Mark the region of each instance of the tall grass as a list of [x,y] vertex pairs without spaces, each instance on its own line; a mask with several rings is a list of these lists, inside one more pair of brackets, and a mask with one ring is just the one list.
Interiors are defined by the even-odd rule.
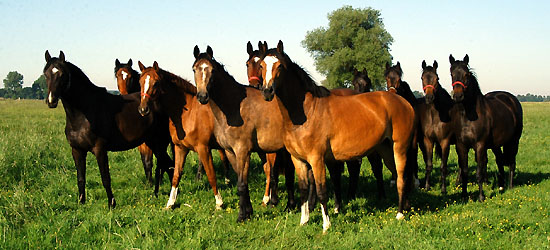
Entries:
[[[250,185],[254,213],[252,219],[244,223],[237,223],[238,205],[234,173],[231,184],[224,184],[222,176],[218,173],[218,182],[225,204],[223,211],[216,211],[214,198],[206,178],[197,182],[194,178],[197,162],[196,154],[190,154],[186,163],[175,210],[163,210],[168,197],[170,186],[165,176],[158,199],[153,194],[153,189],[146,182],[137,150],[109,153],[113,192],[117,200],[117,208],[109,211],[95,158],[89,153],[87,160],[87,204],[77,204],[76,171],[64,133],[65,115],[61,106],[56,109],[48,109],[43,102],[28,100],[0,100],[0,249],[43,248],[97,248],[120,249],[136,248],[145,249],[172,248],[358,248],[467,249],[491,248],[504,249],[540,249],[550,247],[550,154],[549,150],[550,126],[550,103],[523,103],[525,119],[518,160],[518,173],[515,180],[516,188],[499,193],[496,185],[496,168],[493,155],[489,153],[489,184],[484,187],[488,198],[483,204],[477,201],[461,202],[460,191],[454,184],[457,172],[457,159],[453,147],[450,159],[449,195],[441,195],[438,166],[433,171],[434,188],[430,191],[418,190],[412,196],[413,209],[404,221],[395,220],[397,198],[395,189],[386,185],[387,200],[377,201],[375,182],[367,161],[363,161],[358,198],[346,201],[344,209],[339,215],[331,214],[332,227],[326,235],[321,234],[322,219],[318,209],[312,213],[310,223],[299,227],[299,211],[285,212],[286,193],[281,191],[281,204],[275,207],[261,207],[261,202],[265,180],[258,158],[254,157],[251,162]],[[473,174],[475,164],[472,151],[470,155],[471,183],[469,189],[471,197],[477,197]],[[424,164],[419,155],[421,179],[424,171]],[[284,178],[280,178],[279,188],[284,189]],[[215,165],[220,166],[219,159],[215,153]],[[386,184],[391,175],[385,171]],[[332,198],[328,207],[334,207]],[[344,189],[348,183],[344,176]]]

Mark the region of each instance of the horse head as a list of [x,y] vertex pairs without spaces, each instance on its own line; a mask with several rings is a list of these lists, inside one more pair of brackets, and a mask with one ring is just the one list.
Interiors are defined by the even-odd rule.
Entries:
[[397,93],[397,89],[400,87],[401,79],[403,72],[399,62],[397,62],[397,64],[391,67],[389,63],[386,63],[386,69],[384,75],[386,80],[388,92],[389,91],[393,93]]
[[70,86],[70,70],[65,60],[65,55],[61,50],[58,58],[52,58],[47,49],[45,53],[46,65],[43,70],[43,73],[45,76],[48,89],[48,96],[46,102],[51,109],[57,107],[58,101],[60,96],[68,90]]
[[354,89],[360,93],[369,92],[372,87],[372,83],[371,80],[368,75],[366,68],[362,71],[358,71],[358,70],[354,68],[354,77],[352,83],[354,87]]
[[149,101],[156,99],[158,93],[160,88],[158,83],[162,80],[159,67],[157,62],[155,60],[152,67],[145,67],[139,60],[138,63],[141,73],[140,79],[139,79],[141,95],[141,99],[140,104],[138,108],[139,113],[143,116],[150,114]]
[[425,99],[426,104],[430,104],[433,103],[434,99],[435,99],[434,94],[438,87],[439,83],[439,78],[437,72],[436,72],[438,65],[437,61],[434,60],[433,66],[427,66],[425,60],[423,60],[422,65],[423,72],[421,77]]
[[264,54],[265,56],[259,61],[261,65],[260,67],[262,78],[263,78],[262,91],[265,101],[270,101],[273,99],[275,92],[275,79],[279,77],[280,73],[288,67],[287,59],[284,53],[283,42],[279,41],[276,49],[271,49],[267,50]]
[[467,90],[470,83],[469,79],[471,78],[472,74],[469,69],[468,63],[469,59],[467,53],[462,61],[456,59],[450,54],[449,59],[451,65],[450,69],[452,80],[453,94],[453,98],[456,102],[460,102],[464,100],[464,95]]
[[132,68],[132,59],[129,59],[127,63],[121,63],[117,58],[115,61],[115,76],[117,80],[117,86],[121,94],[128,94],[132,86],[131,85],[133,81],[134,74],[131,73],[135,72]]
[[249,41],[247,44],[247,52],[249,56],[248,60],[246,62],[248,79],[249,85],[259,89],[263,81],[261,73],[261,64],[259,63],[265,54],[267,50],[267,44],[264,40],[264,43],[258,42],[258,50],[253,50],[252,45]]
[[207,49],[205,53],[200,53],[198,46],[194,46],[194,53],[195,61],[192,68],[193,69],[195,82],[197,89],[197,100],[202,104],[207,104],[209,100],[209,95],[208,91],[211,85],[213,79],[212,74],[213,69],[214,71],[213,55],[213,51],[211,47],[207,45]]

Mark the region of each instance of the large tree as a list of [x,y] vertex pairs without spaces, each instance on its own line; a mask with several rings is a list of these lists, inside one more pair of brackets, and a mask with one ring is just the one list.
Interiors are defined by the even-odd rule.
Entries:
[[316,67],[319,72],[327,76],[326,86],[330,88],[350,86],[350,83],[353,77],[353,69],[362,70],[366,68],[375,88],[380,88],[384,82],[384,69],[386,62],[391,62],[391,56],[389,52],[389,48],[393,41],[392,36],[385,30],[380,11],[370,8],[360,8],[356,9],[349,6],[345,6],[328,14],[329,27],[320,27],[308,32],[302,44],[314,58]]
[[35,98],[38,99],[42,99],[46,98],[47,86],[46,80],[44,75],[41,75],[37,80],[36,79],[32,85],[32,88],[35,95],[34,99]]
[[6,97],[11,98],[15,98],[19,97],[19,95],[23,87],[22,88],[23,82],[23,75],[19,73],[16,71],[11,71],[13,72],[9,72],[5,79],[3,80],[5,91],[6,89]]

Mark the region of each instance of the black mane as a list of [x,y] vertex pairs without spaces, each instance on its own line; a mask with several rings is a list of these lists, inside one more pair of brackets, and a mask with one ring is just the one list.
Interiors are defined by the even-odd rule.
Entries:
[[159,68],[160,76],[162,77],[166,77],[169,79],[164,79],[176,84],[176,86],[185,92],[194,95],[196,95],[197,91],[196,87],[190,83],[190,82],[183,78],[179,76],[168,71],[164,70],[161,68]]

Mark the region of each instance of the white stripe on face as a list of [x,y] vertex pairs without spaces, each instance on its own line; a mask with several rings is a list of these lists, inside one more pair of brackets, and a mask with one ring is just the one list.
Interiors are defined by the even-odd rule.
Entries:
[[127,77],[128,73],[127,72],[123,70],[122,72],[121,70],[122,77],[123,75],[123,79],[124,81]]
[[264,58],[264,62],[266,63],[266,73],[265,82],[269,84],[272,79],[272,74],[273,68],[272,68],[274,64],[275,63],[279,61],[277,57],[273,56],[268,56]]
[[53,99],[52,92],[50,92],[48,98],[48,102],[51,103],[52,103]]
[[53,69],[52,67],[52,73],[54,73],[54,74],[58,72],[59,70],[58,69],[54,67]]
[[206,70],[209,66],[208,64],[204,63],[200,65],[200,67],[202,71],[202,77],[203,75],[202,79],[204,82],[206,75]]
[[259,57],[255,57],[253,58],[254,62],[257,62],[261,59]]
[[[146,79],[145,80],[144,89],[143,93],[147,93],[149,88],[150,75],[147,75]],[[143,95],[142,98],[145,98],[145,95]]]

